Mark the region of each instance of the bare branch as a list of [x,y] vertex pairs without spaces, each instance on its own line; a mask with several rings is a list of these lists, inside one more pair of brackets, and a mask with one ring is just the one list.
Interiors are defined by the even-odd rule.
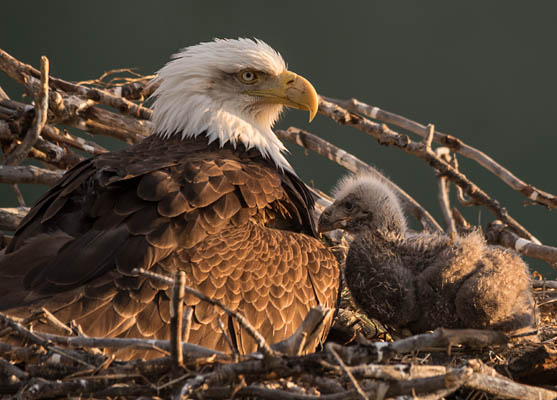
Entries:
[[390,180],[382,175],[379,171],[343,150],[309,132],[291,126],[287,131],[277,130],[276,133],[281,139],[290,141],[302,147],[313,151],[333,161],[354,173],[365,172],[373,175],[388,185],[391,189],[395,191],[404,204],[407,210],[421,223],[423,227],[430,231],[442,231],[442,229],[432,216],[416,201],[412,197]]
[[170,314],[171,318],[170,322],[171,344],[171,351],[172,359],[176,366],[183,366],[182,339],[183,305],[185,281],[185,272],[181,270],[176,273],[175,277],[170,306]]
[[15,231],[29,210],[24,208],[0,208],[0,230]]
[[0,183],[19,184],[41,184],[51,186],[55,184],[63,175],[63,171],[57,170],[49,170],[30,165],[28,166],[10,166],[0,165]]
[[[150,109],[140,106],[119,96],[116,96],[106,91],[98,89],[77,85],[54,77],[50,77],[50,86],[54,89],[59,89],[71,94],[75,94],[94,101],[114,108],[125,114],[129,114],[142,119],[150,119],[152,112]],[[24,85],[27,76],[39,79],[40,75],[39,71],[27,64],[25,64],[16,59],[0,48],[0,69],[4,71],[9,76]]]
[[546,261],[548,263],[557,271],[557,248],[555,247],[534,243],[526,239],[521,238],[509,230],[507,226],[500,221],[496,220],[488,225],[486,235],[488,239],[491,243],[498,244],[508,248],[512,248],[519,253],[526,256]]
[[342,359],[339,355],[335,349],[339,346],[334,343],[329,343],[326,347],[327,351],[331,353],[341,368],[347,375],[354,386],[354,387],[363,400],[368,400],[368,396],[363,391],[355,377],[353,375],[344,363]]
[[[77,347],[89,348],[136,349],[142,349],[155,350],[167,355],[171,350],[171,345],[169,340],[160,340],[133,338],[107,338],[95,337],[73,336],[64,336],[38,332],[35,335],[56,344]],[[208,349],[204,347],[193,344],[182,342],[182,350],[183,354],[187,354],[189,359],[213,357],[214,356],[220,359],[226,358],[225,354],[215,350]]]
[[[475,161],[498,177],[509,186],[536,203],[541,204],[550,209],[557,207],[557,196],[543,191],[521,180],[486,154],[475,148],[466,144],[456,137],[436,131],[433,138],[433,141],[448,147],[453,151]],[[409,119],[401,116],[361,102],[356,99],[340,100],[327,97],[323,97],[324,100],[338,105],[349,111],[360,114],[379,121],[392,124],[424,137],[426,137],[428,132],[427,127]]]
[[533,280],[533,288],[550,289],[557,289],[557,281],[553,280]]
[[58,348],[42,338],[35,333],[33,333],[11,318],[0,312],[0,321],[22,337],[51,351],[69,359],[77,362],[91,368],[96,368],[85,360],[82,355],[72,351]]
[[17,147],[7,156],[6,163],[8,165],[19,165],[27,156],[31,148],[32,148],[39,137],[47,120],[48,106],[49,80],[49,62],[46,56],[41,56],[40,87],[38,96],[35,100],[35,116],[32,128],[28,130],[21,144]]
[[407,135],[403,135],[390,129],[387,125],[373,122],[367,119],[349,112],[336,104],[321,100],[319,107],[319,112],[329,117],[339,124],[352,126],[357,129],[369,134],[377,139],[380,144],[394,146],[399,148],[408,153],[416,156],[426,162],[440,173],[446,176],[453,182],[462,187],[465,192],[473,199],[486,207],[495,215],[509,225],[510,228],[520,235],[536,243],[541,243],[535,237],[510,216],[508,212],[497,200],[493,199],[464,175],[447,163],[442,160],[431,151],[427,151],[422,143],[413,142]]
[[438,202],[439,200],[441,210],[447,226],[447,232],[450,233],[456,232],[456,224],[451,212],[449,196],[449,187],[447,178],[443,176],[437,176],[438,188]]

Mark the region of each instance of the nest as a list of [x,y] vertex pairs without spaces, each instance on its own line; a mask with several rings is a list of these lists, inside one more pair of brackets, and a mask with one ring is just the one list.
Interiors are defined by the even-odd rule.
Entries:
[[[323,326],[323,321],[332,317],[332,310],[314,309],[308,315],[302,329],[284,343],[270,346],[255,332],[250,333],[258,340],[259,351],[249,355],[224,354],[173,340],[169,341],[125,340],[84,337],[76,326],[65,326],[43,310],[21,322],[0,313],[0,397],[25,399],[70,397],[105,398],[197,398],[340,399],[362,398],[483,399],[494,398],[557,399],[557,282],[534,280],[534,288],[540,319],[536,341],[529,337],[508,337],[500,332],[439,329],[433,332],[407,337],[361,315],[353,306],[346,291],[327,342],[315,354],[297,355],[305,338]],[[8,233],[0,236],[0,250],[8,244],[15,229],[28,210],[17,185],[23,183],[52,185],[70,168],[84,158],[108,151],[88,136],[83,137],[65,131],[61,126],[73,127],[92,135],[104,135],[129,143],[137,143],[149,134],[151,111],[142,104],[155,88],[151,79],[125,70],[112,71],[95,80],[73,83],[48,76],[48,59],[43,57],[40,71],[0,50],[0,69],[25,87],[27,99],[34,99],[34,104],[11,100],[0,88],[0,141],[5,157],[0,173],[0,183],[9,184],[15,191],[20,207],[0,208],[0,229]],[[490,242],[515,249],[526,256],[540,259],[557,266],[557,248],[543,245],[513,218],[497,200],[492,198],[458,169],[456,154],[472,159],[532,202],[550,209],[557,206],[557,198],[521,180],[487,156],[456,138],[357,100],[338,100],[321,97],[319,112],[326,117],[369,134],[381,144],[395,147],[424,161],[434,169],[438,178],[440,203],[448,232],[465,232],[472,228],[459,211],[448,203],[448,186],[455,185],[461,206],[484,207],[498,219],[485,230]],[[350,154],[308,132],[292,127],[276,133],[279,137],[316,152],[355,172],[380,173]],[[406,208],[428,231],[442,230],[439,223],[417,202],[400,188],[391,182]],[[103,350],[128,347],[157,349],[161,354],[159,359],[122,362],[114,359]],[[38,320],[57,326],[63,336],[33,332],[31,326]],[[390,124],[425,138],[417,142],[384,124]],[[342,237],[331,237],[341,258],[346,246]],[[330,199],[316,189],[319,210],[331,203]],[[19,165],[30,157],[42,166]],[[178,311],[183,317],[187,327],[187,311]],[[154,279],[173,279],[169,277],[150,277]],[[242,326],[249,331],[249,321]],[[176,290],[185,289],[176,283]]]

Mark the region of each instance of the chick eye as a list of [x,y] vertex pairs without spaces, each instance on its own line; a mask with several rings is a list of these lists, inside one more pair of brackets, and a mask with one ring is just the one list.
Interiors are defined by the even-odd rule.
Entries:
[[245,70],[238,73],[238,77],[241,82],[248,84],[254,83],[257,79],[257,74],[253,71],[249,70]]
[[344,208],[349,211],[353,209],[353,203],[351,202],[345,202],[344,204]]

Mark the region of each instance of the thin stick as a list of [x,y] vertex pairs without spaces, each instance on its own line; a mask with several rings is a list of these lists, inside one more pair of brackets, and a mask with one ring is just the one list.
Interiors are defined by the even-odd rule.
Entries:
[[500,221],[497,220],[490,223],[487,228],[486,235],[491,243],[498,244],[508,248],[512,248],[519,253],[526,256],[546,261],[548,263],[557,271],[557,248],[550,246],[538,244],[523,238],[510,231],[506,225]]
[[181,270],[176,272],[170,305],[170,330],[171,336],[170,340],[171,344],[171,354],[173,363],[178,367],[183,366],[182,339],[183,306],[185,279],[185,272]]
[[184,312],[183,319],[183,324],[182,322],[183,327],[182,338],[183,342],[188,342],[189,340],[190,333],[192,320],[193,312],[193,308],[188,306],[186,308]]
[[239,355],[238,351],[234,346],[221,320],[217,318],[217,322],[221,331],[221,333],[223,336],[231,352],[234,356],[235,359],[238,359]]
[[362,389],[356,379],[344,363],[342,359],[336,351],[335,348],[338,345],[334,343],[328,343],[326,346],[327,351],[332,354],[341,368],[346,374],[349,378],[358,393],[361,397],[361,398],[365,400],[370,400],[366,394]]
[[553,280],[533,280],[533,286],[534,288],[551,289],[557,289],[557,281]]
[[17,184],[41,184],[51,186],[55,184],[63,175],[63,171],[57,170],[49,170],[30,165],[28,166],[12,166],[0,165],[0,183]]
[[26,207],[26,204],[24,198],[18,185],[17,184],[13,184],[12,187],[14,191],[15,196],[18,203],[19,207]]
[[37,334],[30,331],[17,322],[11,318],[7,316],[0,312],[0,321],[5,324],[24,338],[49,350],[62,356],[75,361],[94,369],[95,367],[83,359],[81,355],[75,352],[58,348],[42,338]]
[[319,112],[329,117],[341,125],[349,125],[376,138],[380,144],[394,146],[425,161],[432,167],[447,177],[456,184],[462,187],[467,194],[476,201],[483,205],[495,215],[504,222],[519,235],[541,245],[539,240],[509,215],[508,211],[496,200],[492,198],[485,192],[472,182],[463,174],[447,163],[442,160],[432,151],[425,151],[424,146],[420,143],[412,141],[407,135],[403,135],[390,129],[387,125],[373,122],[365,118],[352,114],[343,108],[335,104],[322,100],[319,106]]
[[461,234],[465,233],[469,233],[473,228],[472,227],[464,217],[460,211],[455,207],[452,207],[451,212],[451,214],[455,222],[456,228],[457,226],[457,231]]
[[438,198],[441,210],[447,226],[447,230],[448,234],[456,232],[456,226],[455,221],[451,213],[449,195],[449,187],[447,178],[441,175],[437,177],[438,187]]
[[[465,143],[461,140],[453,136],[436,131],[433,138],[433,141],[448,147],[453,151],[475,161],[476,162],[499,178],[509,186],[533,201],[549,208],[549,209],[557,207],[557,197],[554,195],[541,190],[523,181],[483,152]],[[352,112],[358,113],[373,119],[383,122],[392,124],[424,137],[426,137],[428,131],[426,126],[401,116],[364,103],[356,99],[342,100],[325,97],[321,97],[326,101],[334,103]]]
[[29,210],[28,208],[0,208],[0,230],[15,231]]
[[425,147],[427,151],[431,151],[433,138],[434,136],[435,131],[435,127],[434,124],[428,124],[427,129],[427,135],[424,140]]
[[35,117],[32,127],[25,136],[21,144],[17,147],[7,156],[6,163],[8,165],[18,165],[26,158],[29,151],[32,148],[39,137],[47,120],[48,106],[49,80],[49,62],[47,56],[42,56],[41,59],[40,84],[39,93],[36,99],[35,110]]
[[[148,339],[134,338],[109,338],[95,337],[73,336],[64,336],[37,332],[36,335],[47,340],[57,344],[71,346],[89,348],[107,348],[118,349],[127,348],[146,349],[158,351],[162,354],[169,355],[171,348],[169,340]],[[224,353],[197,345],[184,342],[182,344],[182,352],[192,358],[205,358],[214,356],[218,359],[227,358]]]
[[11,374],[20,380],[25,379],[29,377],[29,374],[16,366],[7,361],[2,358],[0,358],[0,369],[3,373],[2,375],[5,377],[9,377]]
[[290,141],[302,147],[313,151],[333,161],[354,173],[363,172],[372,174],[386,184],[395,191],[410,213],[421,223],[423,227],[430,231],[442,231],[442,229],[432,216],[423,207],[401,188],[385,177],[377,170],[354,156],[315,135],[303,130],[291,126],[287,131],[277,130],[275,133],[282,139]]
[[[56,78],[50,76],[50,83],[53,88],[62,90],[68,93],[79,95],[105,105],[116,108],[123,113],[133,115],[138,118],[145,119],[150,119],[152,112],[150,109],[138,105],[120,96],[116,96],[106,91],[78,85]],[[35,78],[39,78],[40,74],[35,68],[16,59],[0,48],[0,68],[10,77],[23,84],[25,83],[25,77],[30,76]]]

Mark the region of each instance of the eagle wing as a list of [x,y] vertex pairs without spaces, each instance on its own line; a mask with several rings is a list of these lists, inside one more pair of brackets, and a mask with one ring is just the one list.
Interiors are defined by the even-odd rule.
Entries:
[[[44,306],[65,322],[75,320],[89,336],[143,337],[164,339],[169,337],[169,286],[132,274],[135,267],[169,275],[180,269],[186,272],[187,284],[239,311],[271,342],[280,341],[294,332],[309,309],[314,305],[334,306],[338,284],[338,267],[334,256],[316,239],[304,233],[310,225],[307,193],[301,190],[296,177],[277,172],[275,168],[249,153],[193,141],[186,146],[179,141],[150,139],[125,151],[100,156],[79,164],[41,199],[22,223],[4,258],[0,262],[0,309],[13,309],[15,314],[27,313],[30,307]],[[187,296],[184,303],[193,309],[193,320],[188,341],[216,349],[229,351],[218,323],[219,319],[223,322],[228,334],[242,353],[256,350],[252,340],[219,310],[192,296]],[[124,359],[138,354],[118,354]]]

